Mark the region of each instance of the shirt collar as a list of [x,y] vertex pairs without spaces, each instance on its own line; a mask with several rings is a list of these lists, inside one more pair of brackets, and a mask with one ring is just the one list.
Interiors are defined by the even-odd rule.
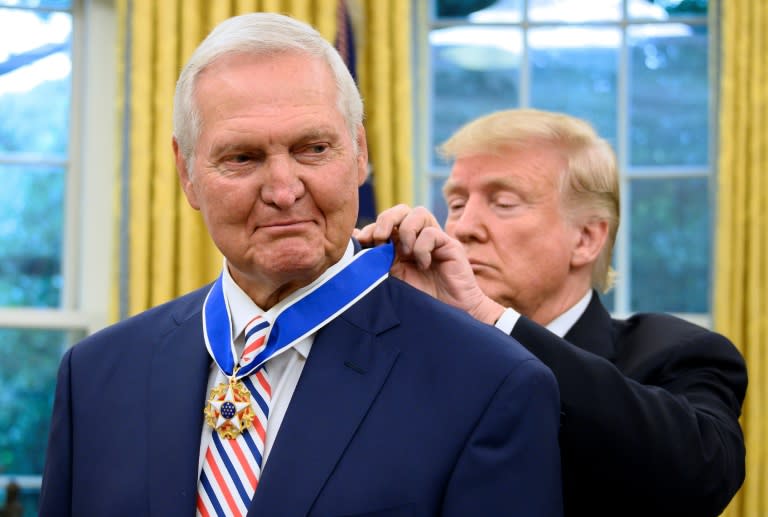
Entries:
[[592,297],[592,290],[590,289],[580,300],[569,309],[545,326],[546,328],[555,334],[562,338],[569,331],[582,315],[585,311]]
[[[351,239],[342,257],[339,261],[331,266],[310,284],[295,291],[267,311],[258,307],[234,280],[229,272],[225,258],[222,275],[222,285],[224,296],[229,306],[232,319],[233,337],[241,336],[247,324],[255,315],[259,314],[272,324],[279,313],[304,293],[318,284],[322,283],[348,264],[354,256],[354,247]],[[303,340],[293,347],[305,358],[308,356],[311,340]]]

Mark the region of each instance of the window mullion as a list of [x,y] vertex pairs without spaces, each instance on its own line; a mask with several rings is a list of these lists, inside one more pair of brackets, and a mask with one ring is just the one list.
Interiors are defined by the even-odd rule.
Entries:
[[631,254],[630,231],[631,227],[630,212],[627,200],[627,196],[630,186],[626,173],[629,168],[629,115],[628,111],[629,101],[629,54],[627,33],[628,29],[627,18],[627,5],[624,1],[622,11],[622,17],[620,21],[620,41],[617,77],[617,123],[616,152],[620,177],[620,189],[623,194],[620,212],[620,221],[614,254],[617,273],[616,284],[614,288],[614,304],[613,311],[617,314],[626,314],[630,312],[631,289],[630,280]]

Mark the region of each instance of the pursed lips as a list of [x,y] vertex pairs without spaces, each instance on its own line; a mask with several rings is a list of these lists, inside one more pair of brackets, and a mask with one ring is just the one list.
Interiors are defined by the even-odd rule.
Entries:
[[267,223],[263,223],[257,226],[256,230],[273,230],[277,231],[288,230],[297,230],[301,227],[312,223],[312,220],[308,219],[302,219],[300,220],[294,220],[272,221]]
[[479,261],[473,259],[469,259],[469,262],[473,270],[473,272],[477,273],[479,271],[494,269],[494,267],[487,263]]

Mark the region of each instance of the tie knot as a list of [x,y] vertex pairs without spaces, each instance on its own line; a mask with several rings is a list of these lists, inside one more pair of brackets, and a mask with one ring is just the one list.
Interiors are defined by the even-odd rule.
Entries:
[[245,343],[240,362],[240,366],[242,367],[251,362],[264,348],[266,344],[265,339],[270,323],[259,314],[251,320],[246,326],[245,331]]
[[257,315],[245,326],[245,339],[246,347],[251,342],[264,336],[270,324],[263,316]]

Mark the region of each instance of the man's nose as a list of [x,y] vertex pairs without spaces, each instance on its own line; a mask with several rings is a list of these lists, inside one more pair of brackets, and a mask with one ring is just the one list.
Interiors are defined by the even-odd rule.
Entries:
[[446,227],[447,233],[460,241],[467,241],[473,239],[482,239],[485,234],[483,222],[483,210],[479,203],[471,199],[467,201],[460,214],[451,221]]
[[304,194],[304,184],[301,179],[299,165],[288,155],[280,155],[272,156],[267,160],[264,183],[261,190],[261,194],[262,198],[266,203],[275,205],[281,208],[286,208],[291,206]]

